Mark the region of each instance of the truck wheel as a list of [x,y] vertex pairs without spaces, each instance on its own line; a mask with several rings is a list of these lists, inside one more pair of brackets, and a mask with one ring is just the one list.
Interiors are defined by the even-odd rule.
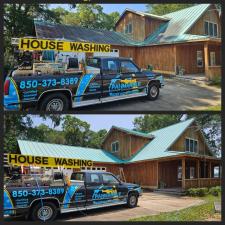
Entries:
[[132,193],[128,195],[127,205],[129,208],[133,208],[137,206],[138,201],[138,197],[137,194],[133,193]]
[[148,94],[147,96],[149,100],[153,101],[157,99],[159,94],[159,87],[157,83],[150,83],[148,87]]
[[69,101],[67,97],[63,94],[61,93],[55,94],[57,93],[53,93],[48,95],[46,95],[48,96],[42,99],[44,100],[41,101],[39,109],[42,111],[64,111],[69,109]]
[[38,204],[33,207],[31,214],[31,219],[34,221],[38,220],[41,221],[52,221],[56,218],[57,214],[57,210],[56,205],[50,202],[44,202],[42,206],[42,204],[40,201]]

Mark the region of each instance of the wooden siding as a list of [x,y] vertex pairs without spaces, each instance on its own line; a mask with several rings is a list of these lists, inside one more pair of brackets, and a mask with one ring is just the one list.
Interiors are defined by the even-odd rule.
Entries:
[[221,21],[218,14],[215,10],[216,9],[215,6],[212,5],[200,18],[189,31],[185,32],[189,34],[200,35],[205,35],[204,24],[205,21],[209,21],[218,24],[218,37],[221,37]]
[[[147,143],[149,142],[149,139],[129,134],[125,132],[115,129],[113,129],[111,133],[108,137],[103,144],[102,148],[110,152],[121,159],[127,159],[129,158],[139,150]],[[119,151],[114,153],[111,152],[111,144],[116,141],[119,141]]]
[[[191,74],[204,73],[204,45],[201,43],[191,43],[187,45],[183,44],[179,45],[176,46],[176,65],[178,66],[182,66],[185,70],[185,74]],[[202,67],[198,67],[197,64],[197,51],[202,51],[203,59],[203,65]]]
[[162,24],[167,23],[167,20],[166,22],[158,19],[147,17],[145,17],[145,38],[154,32],[155,32],[158,27]]
[[181,185],[181,181],[182,180],[178,181],[178,166],[182,165],[181,164],[181,161],[175,160],[171,161],[161,162],[159,162],[159,184],[161,181],[164,182],[166,184],[166,188],[176,187],[180,187]]
[[123,166],[124,170],[125,178],[126,176],[126,181],[129,182],[139,184],[142,186],[148,187],[151,188],[157,188],[158,181],[157,180],[157,161],[149,161],[147,162],[143,162],[135,163]]
[[122,57],[130,58],[136,62],[137,53],[136,51],[136,47],[128,46],[119,46],[113,45],[112,44],[111,49],[118,49],[119,51],[119,56]]
[[174,49],[173,45],[159,45],[157,46],[151,46],[141,47],[137,49],[137,54],[136,63],[142,68],[147,68],[148,65],[153,65],[154,70],[161,70],[170,72],[172,71],[173,73],[175,66],[175,62]]
[[[200,131],[196,131],[197,128],[195,127],[190,127],[192,128],[188,128],[180,137],[170,148],[170,150],[177,151],[185,151],[185,138],[192,138],[198,140],[198,146],[199,154],[206,155],[210,155],[209,149],[208,148],[206,144],[203,139],[201,134]],[[204,152],[205,150],[205,154]]]
[[129,37],[135,40],[142,41],[145,39],[145,18],[139,15],[135,14],[131,12],[126,12],[122,19],[119,22],[116,27],[116,31],[119,32],[124,33],[125,28],[127,24],[131,23],[132,25],[132,32],[131,34],[127,34]]

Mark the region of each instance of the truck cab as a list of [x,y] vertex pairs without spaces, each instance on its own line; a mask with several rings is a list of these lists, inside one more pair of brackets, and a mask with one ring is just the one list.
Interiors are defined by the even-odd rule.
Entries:
[[30,63],[28,67],[22,66],[10,72],[5,81],[4,88],[4,106],[6,110],[21,110],[34,108],[41,111],[66,111],[73,108],[109,102],[131,98],[146,96],[148,99],[153,101],[157,99],[159,95],[159,89],[164,86],[163,76],[148,70],[141,70],[130,58],[114,57],[94,57],[87,59],[86,63],[82,64],[79,68],[73,70],[69,69],[67,64],[60,62],[40,62]]
[[99,171],[84,171],[72,173],[70,178],[61,174],[56,174],[52,177],[48,176],[42,176],[32,175],[19,178],[13,180],[4,185],[4,215],[8,215],[12,216],[19,215],[24,215],[32,220],[51,221],[55,219],[59,213],[63,213],[79,211],[111,206],[118,205],[126,205],[131,208],[136,207],[138,202],[138,199],[142,192],[140,185],[122,182],[114,175],[112,173]]

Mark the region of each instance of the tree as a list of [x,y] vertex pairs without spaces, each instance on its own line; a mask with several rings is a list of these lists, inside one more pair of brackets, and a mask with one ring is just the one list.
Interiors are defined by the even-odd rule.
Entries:
[[15,38],[26,36],[34,36],[34,22],[33,24],[34,19],[41,19],[45,21],[55,22],[59,22],[59,16],[53,11],[48,8],[48,4],[37,4],[39,3],[31,4],[27,4],[23,3],[17,4],[13,4],[9,3],[11,4],[5,4],[4,9],[4,50],[5,48],[4,54],[5,66],[8,67],[12,67],[14,64],[12,57],[13,51],[13,47],[11,44],[11,38]]
[[166,14],[183,9],[189,7],[193,6],[195,4],[182,4],[178,3],[180,4],[150,4],[146,5],[147,11],[147,12],[158,15],[162,15]]
[[103,8],[101,5],[97,4],[78,4],[76,7],[76,12],[71,12],[66,10],[59,7],[60,8],[53,9],[53,12],[60,17],[60,21],[62,24],[75,25],[80,26],[85,28],[100,29],[107,30],[111,30],[113,29],[115,24],[118,19],[120,14],[117,12],[113,12],[109,14],[107,14],[103,12]]
[[139,131],[146,132],[146,133],[151,132],[155,130],[160,129],[173,124],[179,122],[182,115],[176,115],[178,114],[173,115],[167,114],[154,114],[150,115],[146,115],[138,117],[135,118],[133,123],[134,125],[134,129]]

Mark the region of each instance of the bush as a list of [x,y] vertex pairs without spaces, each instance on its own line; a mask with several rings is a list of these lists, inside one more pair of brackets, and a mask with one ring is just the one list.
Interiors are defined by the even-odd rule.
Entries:
[[202,197],[208,194],[208,188],[191,188],[187,190],[186,194],[189,196],[196,197],[196,196],[198,197]]
[[210,188],[209,193],[213,195],[214,196],[219,196],[219,195],[221,192],[221,187],[219,186],[214,187]]
[[221,86],[221,76],[217,76],[213,77],[210,81],[210,85],[214,85]]

